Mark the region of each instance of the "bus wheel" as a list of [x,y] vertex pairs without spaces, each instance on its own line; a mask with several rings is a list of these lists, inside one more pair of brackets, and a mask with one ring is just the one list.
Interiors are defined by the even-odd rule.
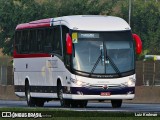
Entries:
[[28,83],[27,83],[25,87],[25,94],[27,102],[27,105],[30,107],[34,107],[35,105],[35,99],[31,97],[30,91],[30,87]]
[[81,108],[85,108],[87,105],[88,101],[86,100],[81,100],[83,101],[79,101],[79,107]]
[[35,105],[38,107],[43,107],[44,106],[44,102],[46,102],[42,99],[38,98],[35,100]]
[[70,107],[70,100],[67,100],[63,98],[63,88],[60,82],[58,85],[58,98],[60,99],[60,103],[62,107]]
[[86,100],[72,100],[71,105],[73,108],[80,107],[81,108],[85,108],[87,105],[88,101]]
[[73,108],[77,108],[78,106],[78,101],[76,100],[71,100],[71,107]]
[[120,108],[122,104],[122,100],[111,100],[112,107],[115,108]]

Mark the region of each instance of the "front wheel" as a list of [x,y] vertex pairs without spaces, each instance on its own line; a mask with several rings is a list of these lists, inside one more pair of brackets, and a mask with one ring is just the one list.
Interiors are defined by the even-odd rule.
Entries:
[[58,97],[60,99],[60,103],[62,107],[70,107],[70,100],[67,100],[63,98],[63,88],[61,84],[60,82],[57,87],[58,87],[58,91],[57,89],[58,93],[57,91]]
[[115,108],[120,108],[122,104],[122,100],[111,100],[112,107]]

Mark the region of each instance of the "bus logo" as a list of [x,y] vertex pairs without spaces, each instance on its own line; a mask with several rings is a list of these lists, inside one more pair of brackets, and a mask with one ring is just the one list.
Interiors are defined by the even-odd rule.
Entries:
[[109,86],[105,85],[103,87],[104,90],[108,89],[108,87]]

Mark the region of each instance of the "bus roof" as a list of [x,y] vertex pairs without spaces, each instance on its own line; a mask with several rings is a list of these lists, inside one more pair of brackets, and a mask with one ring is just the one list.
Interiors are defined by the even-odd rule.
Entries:
[[44,19],[21,24],[16,27],[16,30],[26,29],[35,28],[48,27],[56,25],[60,25],[60,24],[64,25],[73,30],[77,30],[92,31],[115,31],[130,30],[130,27],[126,21],[121,18],[112,16],[93,15],[74,15],[72,16],[65,16],[61,17],[53,18]]
[[51,18],[47,18],[49,19],[44,19],[30,22],[28,23],[24,23],[17,25],[16,30],[28,29],[33,28],[37,28],[46,27],[50,27],[50,22]]

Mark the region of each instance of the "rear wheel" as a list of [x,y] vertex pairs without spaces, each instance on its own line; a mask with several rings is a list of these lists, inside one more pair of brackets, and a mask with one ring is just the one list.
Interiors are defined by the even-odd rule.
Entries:
[[27,102],[27,105],[30,107],[34,107],[35,105],[35,99],[31,97],[30,91],[30,87],[28,81],[25,86],[25,94]]
[[60,103],[62,107],[70,107],[70,100],[64,99],[63,96],[63,88],[61,84],[62,83],[58,83],[58,87],[57,85],[58,89],[57,91],[59,92],[57,92],[58,96],[59,100],[60,98]]
[[88,101],[86,100],[72,100],[71,103],[71,107],[76,108],[76,107],[85,108],[87,105]]
[[115,108],[120,108],[122,104],[122,100],[111,100],[112,107]]
[[40,98],[35,98],[35,105],[38,107],[43,107],[45,102],[46,101]]

